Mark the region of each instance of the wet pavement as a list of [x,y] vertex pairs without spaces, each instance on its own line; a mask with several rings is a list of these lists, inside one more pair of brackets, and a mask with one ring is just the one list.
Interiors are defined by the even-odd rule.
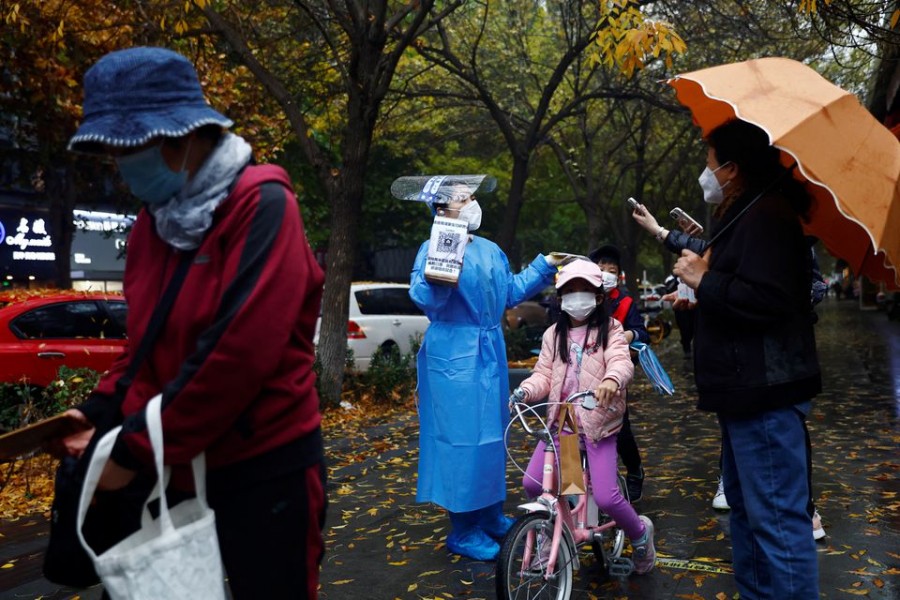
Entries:
[[[813,484],[816,501],[828,535],[818,542],[821,598],[900,599],[900,455],[900,322],[889,322],[883,313],[860,311],[854,302],[828,299],[820,306],[817,335],[826,391],[814,401],[810,421],[813,449]],[[359,599],[386,600],[398,599],[495,598],[494,564],[464,560],[447,553],[444,542],[450,524],[439,508],[415,503],[417,420],[412,413],[367,429],[365,437],[340,437],[340,431],[328,432],[328,452],[332,459],[329,487],[329,513],[320,597],[327,600]],[[731,571],[727,513],[716,513],[710,505],[716,484],[719,434],[715,416],[695,411],[690,362],[682,356],[677,330],[655,350],[677,386],[674,397],[656,396],[640,372],[629,394],[632,425],[644,458],[646,477],[643,500],[636,507],[656,523],[659,564],[651,574],[605,581],[590,552],[583,554],[573,599],[584,600],[599,598],[718,600],[737,598]],[[0,524],[0,567],[13,560],[16,568],[0,569],[0,598],[72,598],[75,594],[40,578],[40,554],[48,526],[43,517]],[[510,515],[524,498],[520,487],[521,475],[509,465],[507,510]],[[517,433],[511,444],[518,461],[526,460],[532,445]],[[99,598],[98,590],[80,592],[82,599]]]

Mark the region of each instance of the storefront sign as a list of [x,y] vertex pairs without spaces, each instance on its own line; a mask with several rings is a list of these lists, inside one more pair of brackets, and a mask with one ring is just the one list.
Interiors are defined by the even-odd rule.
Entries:
[[127,233],[134,221],[135,216],[96,211],[74,210],[73,215],[73,223],[75,227],[71,251],[71,268],[83,273],[77,278],[90,278],[92,273],[102,272],[105,279],[124,272],[124,252],[126,244]]
[[[4,207],[0,209],[0,281],[33,279],[41,282],[54,281],[57,277],[56,255],[58,251],[57,242],[51,234],[49,212],[36,209],[24,209]],[[81,270],[86,278],[99,276],[105,279],[121,279],[125,264],[124,253],[128,231],[134,220],[134,216],[95,211],[75,210],[73,214],[74,229],[70,258],[70,268]]]
[[0,274],[3,278],[49,280],[55,279],[57,273],[55,264],[56,254],[55,244],[49,231],[47,212],[32,210],[0,209]]

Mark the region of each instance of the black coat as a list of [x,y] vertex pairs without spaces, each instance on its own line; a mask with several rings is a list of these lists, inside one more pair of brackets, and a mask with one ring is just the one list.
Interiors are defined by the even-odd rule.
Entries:
[[703,277],[697,291],[697,327],[694,343],[696,381],[699,395],[698,408],[730,415],[748,415],[809,400],[821,390],[821,377],[816,352],[810,296],[811,274],[808,248],[798,218],[785,198],[776,191],[761,198],[730,227],[732,220],[753,198],[746,195],[730,208],[711,232],[712,239],[724,228],[725,232],[712,245],[709,270]]

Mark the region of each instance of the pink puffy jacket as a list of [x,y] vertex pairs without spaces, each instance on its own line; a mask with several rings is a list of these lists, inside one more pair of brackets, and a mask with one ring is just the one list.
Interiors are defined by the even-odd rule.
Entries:
[[[578,391],[595,390],[604,379],[611,379],[617,383],[620,391],[609,405],[615,410],[585,410],[579,406],[576,410],[579,426],[588,439],[596,441],[618,432],[621,427],[626,403],[626,387],[633,378],[634,368],[622,325],[617,320],[610,318],[607,348],[592,348],[596,340],[596,331],[592,332],[584,351],[578,385]],[[543,336],[541,352],[533,372],[520,386],[527,394],[528,401],[532,402],[545,397],[554,402],[566,399],[560,397],[567,367],[559,355],[555,341],[556,324],[546,330]],[[556,432],[559,404],[548,406],[548,423]]]

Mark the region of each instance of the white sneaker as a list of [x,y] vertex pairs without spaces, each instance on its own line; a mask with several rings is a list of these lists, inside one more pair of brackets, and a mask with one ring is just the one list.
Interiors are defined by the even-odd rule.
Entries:
[[822,524],[820,515],[816,509],[812,518],[812,524],[813,536],[814,540],[818,540],[823,538],[827,535]]
[[723,482],[721,476],[718,479],[717,491],[712,502],[712,507],[716,510],[726,511],[730,509],[724,490]]

